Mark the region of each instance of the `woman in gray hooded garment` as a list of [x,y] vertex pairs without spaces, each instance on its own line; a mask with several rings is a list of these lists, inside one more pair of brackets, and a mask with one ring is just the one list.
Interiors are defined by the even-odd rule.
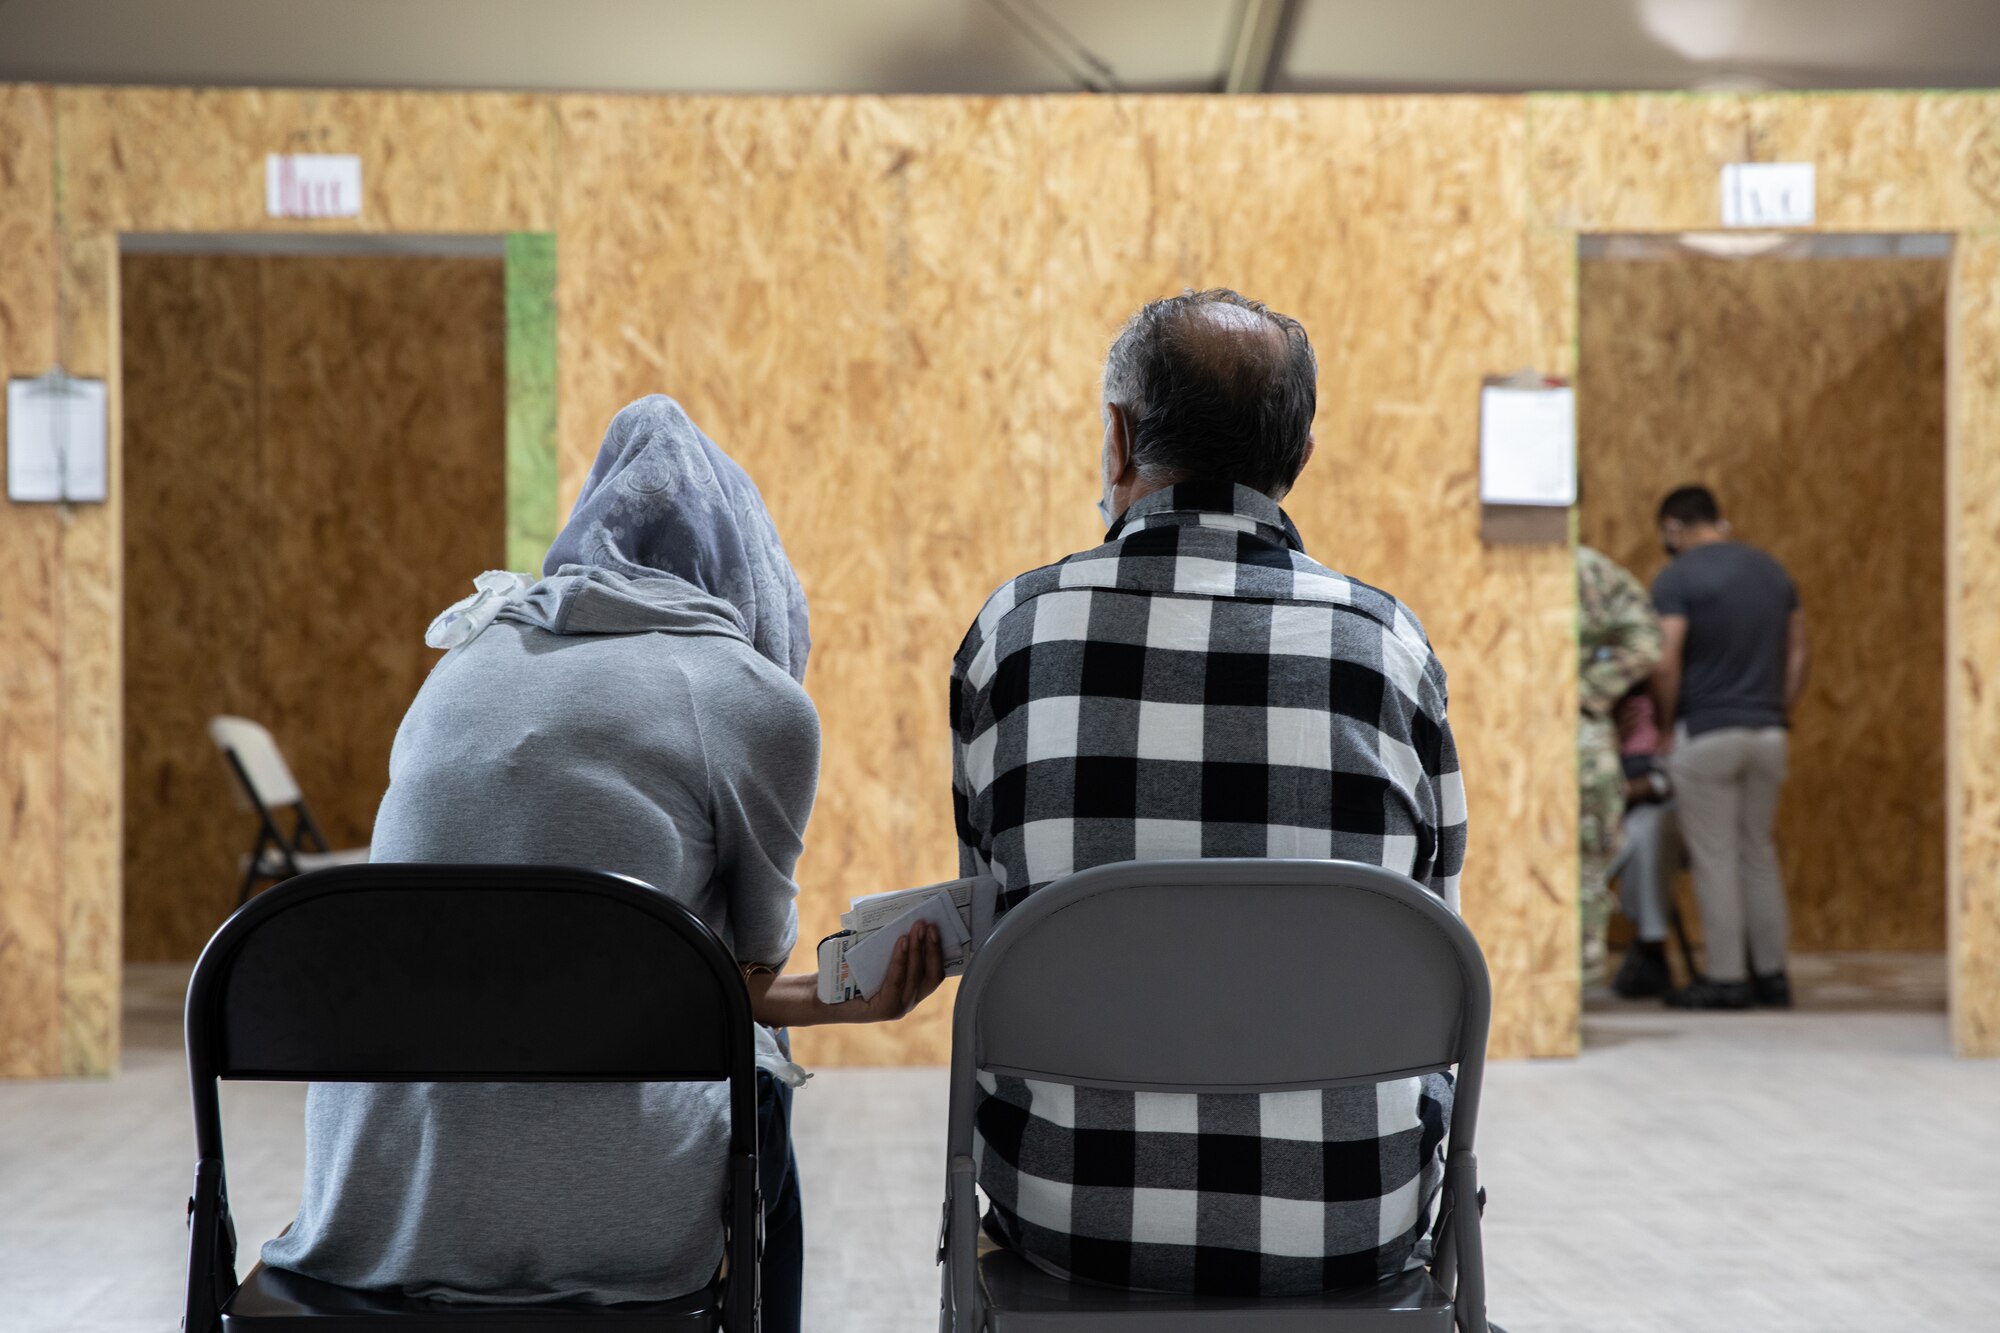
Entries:
[[[663,889],[703,918],[744,965],[760,1030],[760,1112],[767,1228],[763,1326],[774,1333],[798,1327],[802,1238],[789,1136],[790,1084],[799,1078],[767,1028],[898,1018],[939,984],[943,965],[935,931],[923,927],[898,944],[890,980],[871,1000],[820,1005],[811,975],[778,976],[796,941],[794,869],[818,779],[818,717],[802,686],[809,644],[804,595],[754,483],[667,397],[635,401],[615,417],[568,523],[549,551],[540,582],[494,573],[432,625],[429,642],[447,649],[400,725],[371,849],[375,861],[580,864],[632,875]],[[728,1105],[722,1084],[315,1084],[308,1094],[306,1174],[300,1212],[288,1232],[263,1247],[265,1263],[345,1286],[482,1301],[666,1300],[702,1287],[720,1264]]]

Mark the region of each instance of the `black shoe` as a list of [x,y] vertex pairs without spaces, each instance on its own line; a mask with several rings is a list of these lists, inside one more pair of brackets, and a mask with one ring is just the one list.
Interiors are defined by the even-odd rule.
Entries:
[[1666,994],[1665,1003],[1669,1007],[1704,1010],[1749,1010],[1753,1004],[1753,990],[1748,981],[1724,982],[1701,979]]
[[1671,987],[1671,975],[1662,944],[1635,942],[1628,949],[1621,965],[1611,984],[1614,992],[1623,998],[1636,999],[1664,996]]
[[1763,1007],[1790,1009],[1793,1002],[1787,974],[1782,970],[1769,974],[1752,974],[1752,987],[1755,1003]]

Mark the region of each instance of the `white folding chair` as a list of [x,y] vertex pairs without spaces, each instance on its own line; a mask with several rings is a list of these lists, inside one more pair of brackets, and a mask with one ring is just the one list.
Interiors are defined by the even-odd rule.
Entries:
[[[258,815],[260,826],[252,851],[243,858],[244,876],[239,889],[239,905],[248,900],[260,881],[278,882],[308,871],[367,862],[368,848],[331,849],[269,730],[252,720],[220,714],[209,722],[210,735],[238,780],[239,794]],[[292,827],[289,833],[279,824],[278,813],[288,807],[292,810]]]

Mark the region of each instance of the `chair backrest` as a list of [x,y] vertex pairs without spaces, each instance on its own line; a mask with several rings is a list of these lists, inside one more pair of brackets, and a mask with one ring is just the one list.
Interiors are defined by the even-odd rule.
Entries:
[[1453,1142],[1469,1141],[1491,1012],[1485,962],[1468,928],[1435,896],[1401,874],[1350,862],[1259,859],[1123,862],[1083,872],[1040,890],[1003,920],[966,970],[955,1010],[954,1071],[954,1132],[960,1083],[985,1070],[1086,1086],[1181,1092],[1270,1091],[1375,1082],[1459,1065]]
[[185,1036],[193,1078],[371,1081],[657,1081],[751,1079],[753,1056],[750,1006],[739,969],[719,940],[689,911],[652,886],[605,872],[555,867],[372,864],[297,876],[255,898],[222,926],[197,962],[188,993]]
[[700,919],[653,886],[610,873],[566,867],[375,864],[300,874],[257,896],[227,920],[205,948],[190,980],[185,1021],[198,1159],[190,1215],[189,1274],[184,1326],[191,1333],[218,1333],[222,1311],[236,1290],[235,1245],[226,1199],[218,1080],[601,1082],[729,1081],[730,1091],[729,1277],[722,1294],[722,1324],[732,1333],[751,1333],[757,1322],[760,1229],[754,1034],[748,992],[735,960]]
[[225,755],[234,757],[242,781],[248,786],[250,797],[266,811],[298,803],[301,799],[301,790],[269,731],[255,721],[230,715],[218,715],[210,720],[209,729],[212,740]]

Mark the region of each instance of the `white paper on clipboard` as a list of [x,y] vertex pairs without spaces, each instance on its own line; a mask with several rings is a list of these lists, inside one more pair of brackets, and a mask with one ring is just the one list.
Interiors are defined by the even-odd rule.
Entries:
[[39,377],[11,380],[6,388],[7,498],[19,502],[77,501],[102,503],[107,497],[107,400],[104,380],[78,379],[58,370]]
[[1566,507],[1576,503],[1576,438],[1574,389],[1566,384],[1489,383],[1482,387],[1480,423],[1480,497],[1483,504]]

